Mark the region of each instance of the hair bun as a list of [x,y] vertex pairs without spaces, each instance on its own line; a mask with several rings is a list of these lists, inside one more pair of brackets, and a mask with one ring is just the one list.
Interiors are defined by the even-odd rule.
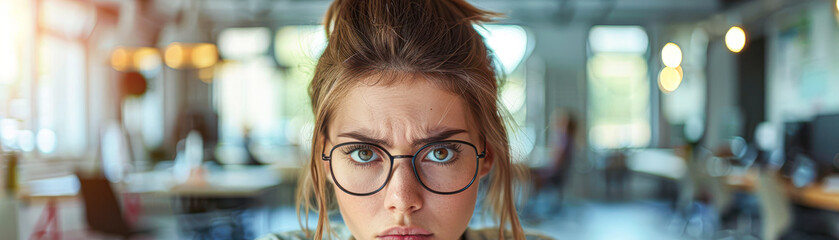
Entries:
[[[450,24],[468,22],[472,24],[491,22],[492,18],[503,16],[500,14],[482,10],[475,7],[464,0],[335,0],[328,9],[325,15],[324,23],[328,35],[332,33],[337,21],[366,24],[374,23],[383,24],[388,23],[376,21],[399,20],[406,20],[401,23],[428,23],[432,21],[441,21]],[[357,22],[352,19],[370,22]],[[422,25],[413,25],[417,27]]]
[[325,18],[325,26],[329,42],[325,53],[327,63],[342,64],[349,68],[365,68],[395,70],[411,72],[448,72],[458,69],[492,67],[482,38],[475,30],[473,25],[489,21],[498,14],[476,8],[463,0],[337,0],[328,9]]

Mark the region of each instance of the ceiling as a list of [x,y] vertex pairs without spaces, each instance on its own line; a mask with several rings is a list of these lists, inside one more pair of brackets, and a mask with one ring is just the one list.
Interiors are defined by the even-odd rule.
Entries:
[[[496,0],[473,0],[472,3],[481,8],[506,14],[506,21],[520,23],[553,22],[557,23],[580,22],[589,22],[597,24],[641,24],[653,21],[696,21],[751,0],[518,0],[514,1]],[[153,4],[155,9],[163,13],[174,14],[172,11],[179,9],[199,9],[203,21],[210,21],[215,24],[239,26],[257,25],[318,24],[331,1],[327,0],[156,0]]]

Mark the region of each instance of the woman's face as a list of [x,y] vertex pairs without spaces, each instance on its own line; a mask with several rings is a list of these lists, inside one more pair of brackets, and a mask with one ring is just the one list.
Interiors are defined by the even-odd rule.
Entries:
[[[337,144],[349,142],[367,142],[373,139],[387,144],[380,144],[392,155],[413,155],[419,149],[415,145],[415,140],[442,137],[446,140],[458,140],[473,143],[481,152],[484,148],[475,125],[470,123],[469,111],[459,97],[436,87],[427,81],[419,79],[389,86],[370,86],[362,84],[352,89],[339,105],[329,124],[327,151]],[[412,171],[411,158],[395,158],[393,164],[392,177],[381,191],[369,196],[355,196],[346,193],[333,184],[341,213],[349,229],[356,239],[457,239],[466,229],[476,204],[478,180],[465,191],[450,195],[439,195],[424,189]],[[492,163],[485,158],[480,160],[478,176],[483,177],[489,172]],[[324,161],[324,166],[329,169],[328,162]]]

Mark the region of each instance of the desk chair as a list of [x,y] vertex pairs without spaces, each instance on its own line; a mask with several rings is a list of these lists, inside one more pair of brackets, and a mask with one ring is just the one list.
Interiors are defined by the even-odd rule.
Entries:
[[108,235],[117,236],[126,239],[139,235],[150,233],[149,231],[133,229],[123,217],[122,210],[113,190],[110,181],[101,176],[84,176],[81,174],[77,174],[80,185],[80,191],[84,205],[87,224],[91,231]]

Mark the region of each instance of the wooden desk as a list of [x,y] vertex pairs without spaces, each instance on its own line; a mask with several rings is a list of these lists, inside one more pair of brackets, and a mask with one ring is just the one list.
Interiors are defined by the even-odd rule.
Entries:
[[[789,179],[784,178],[779,181],[784,189],[787,196],[794,202],[801,205],[815,208],[835,211],[839,211],[839,192],[829,192],[825,191],[825,187],[820,183],[813,184],[802,188],[796,188]],[[754,192],[756,188],[757,172],[750,172],[743,175],[731,176],[725,176],[726,184],[729,187],[736,190],[748,192]]]
[[788,184],[788,192],[792,200],[803,205],[822,209],[835,211],[839,212],[839,192],[826,192],[824,186],[821,184],[816,184],[801,188],[796,188],[792,187],[792,184]]

